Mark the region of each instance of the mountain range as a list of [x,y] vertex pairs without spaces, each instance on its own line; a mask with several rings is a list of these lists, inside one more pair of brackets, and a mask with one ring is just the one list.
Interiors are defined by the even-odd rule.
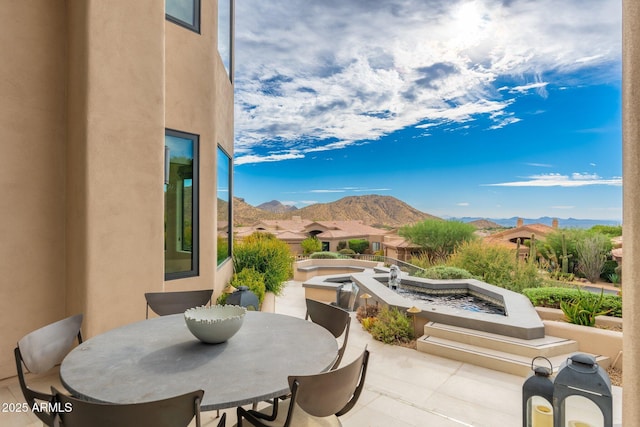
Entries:
[[[284,204],[276,200],[260,204],[256,207],[248,204],[241,198],[233,198],[234,222],[236,226],[250,225],[260,220],[269,219],[290,219],[295,216],[310,220],[359,220],[368,225],[395,228],[411,224],[428,219],[443,219],[418,210],[398,199],[390,196],[370,195],[345,197],[334,202],[313,204],[299,209],[294,206]],[[501,227],[515,227],[519,217],[503,218],[459,217],[449,217],[444,218],[474,224],[478,229],[493,229]],[[620,222],[613,220],[598,220],[592,219],[558,218],[560,228],[589,228],[595,225],[620,225]],[[524,224],[541,223],[552,226],[553,217],[541,217],[539,218],[523,218]]]
[[290,219],[293,215],[303,219],[332,221],[330,220],[359,220],[368,225],[386,227],[398,227],[437,217],[420,211],[391,196],[370,195],[346,197],[330,203],[317,203],[299,209],[285,205],[277,201],[268,202],[255,207],[248,204],[242,198],[234,198],[234,224],[239,225],[248,225],[263,219]]

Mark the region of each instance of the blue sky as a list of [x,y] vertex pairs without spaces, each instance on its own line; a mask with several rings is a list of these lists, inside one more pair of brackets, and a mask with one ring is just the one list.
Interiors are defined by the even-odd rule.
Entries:
[[621,0],[328,0],[313,2],[306,0],[236,1],[235,131],[234,194],[255,205],[274,199],[300,207],[354,195],[376,194],[394,196],[423,211],[437,216],[526,217],[546,216],[621,220],[622,213],[621,92]]

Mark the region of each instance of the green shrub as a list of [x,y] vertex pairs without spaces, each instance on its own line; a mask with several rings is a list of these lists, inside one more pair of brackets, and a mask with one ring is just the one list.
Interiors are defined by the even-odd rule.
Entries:
[[616,274],[616,268],[618,267],[618,263],[614,260],[607,260],[604,264],[602,271],[600,275],[600,278],[611,282],[610,277],[612,274]]
[[355,255],[356,253],[355,251],[349,248],[344,248],[337,251],[340,253],[338,254],[350,256],[351,255]]
[[441,266],[437,266],[431,267],[423,271],[419,271],[415,273],[415,276],[424,278],[445,280],[446,279],[471,279],[476,278],[466,270],[461,268],[439,265]]
[[473,225],[464,223],[457,221],[444,221],[437,219],[429,219],[418,223],[400,228],[399,235],[406,238],[413,243],[422,247],[429,258],[437,260],[446,260],[450,254],[452,254],[457,247],[464,242],[475,240],[476,237],[474,233],[476,229]]
[[332,252],[328,252],[324,251],[326,252],[317,252],[313,253],[308,257],[311,259],[336,259],[340,258],[338,253]]
[[389,309],[388,307],[383,307],[378,314],[376,320],[370,327],[370,332],[373,338],[388,344],[401,343],[409,343],[413,338],[413,328],[410,319],[402,312],[396,308]]
[[276,238],[273,234],[257,232],[235,243],[233,254],[234,270],[240,272],[246,268],[253,268],[264,275],[264,283],[267,291],[273,292],[274,294],[279,295],[284,287],[284,282],[291,278],[293,273],[292,262],[292,256],[287,243]]
[[348,241],[348,247],[354,251],[355,253],[362,254],[369,246],[369,241],[365,239],[352,239]]
[[[543,287],[532,289],[525,289],[521,292],[531,301],[534,306],[544,307],[560,309],[560,305],[562,301],[568,302],[577,298],[580,291],[575,288],[553,287]],[[622,318],[622,298],[617,295],[605,294],[603,297],[602,310],[606,310],[609,316]],[[597,294],[582,292],[583,296],[596,299],[598,296]]]
[[611,238],[615,237],[622,236],[622,226],[595,225],[588,230],[590,231],[606,235]]
[[264,275],[253,268],[246,268],[241,271],[233,275],[230,284],[236,288],[241,286],[245,286],[258,297],[260,305],[263,302],[266,290],[264,279]]
[[345,241],[339,241],[337,245],[337,250],[339,251],[343,249],[347,248],[347,242]]
[[313,237],[309,237],[305,239],[301,242],[301,246],[303,250],[303,254],[306,255],[316,252],[322,251],[322,244],[314,235]]
[[372,318],[377,316],[380,310],[379,305],[367,304],[366,306],[364,305],[358,307],[356,311],[356,319],[362,323],[362,320],[368,318]]
[[534,262],[522,261],[516,258],[515,251],[501,246],[489,244],[479,241],[464,242],[459,246],[449,259],[448,265],[464,269],[474,276],[487,283],[517,292],[521,291],[526,288],[539,287],[542,283],[542,279]]

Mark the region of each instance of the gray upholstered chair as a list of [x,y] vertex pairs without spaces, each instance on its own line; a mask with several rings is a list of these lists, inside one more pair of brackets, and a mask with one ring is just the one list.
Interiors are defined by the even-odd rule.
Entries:
[[[291,398],[286,400],[280,409],[269,407],[260,412],[245,409],[241,407],[237,407],[238,422],[237,426],[241,427],[245,418],[252,426],[265,427],[277,426],[282,427],[341,426],[338,417],[346,413],[354,407],[360,395],[364,385],[368,362],[369,353],[366,349],[357,359],[345,366],[331,371],[314,375],[302,376],[288,376],[289,384],[291,391]],[[270,420],[274,414],[276,419]]]
[[[34,390],[27,385],[23,367],[28,371],[35,374],[45,373],[61,362],[73,345],[75,340],[82,344],[81,326],[83,318],[83,314],[78,314],[45,326],[29,333],[19,340],[14,351],[17,373],[22,392],[30,408],[51,401],[53,396],[45,392]],[[33,411],[46,425],[52,425],[52,415],[45,411]]]
[[345,351],[348,339],[350,327],[350,316],[348,312],[341,308],[311,299],[306,299],[306,319],[323,327],[333,334],[336,339],[342,336],[342,344],[339,346],[337,359],[331,369],[335,369],[340,363]]
[[[187,427],[191,421],[195,417],[197,427],[201,427],[200,410],[200,405],[204,392],[199,390],[166,399],[134,404],[110,404],[85,401],[59,393],[56,389],[52,387],[53,394],[58,411],[54,415],[54,427],[114,427],[128,427],[151,426],[158,427]],[[225,413],[219,422],[218,427],[224,427],[226,418]]]
[[210,304],[213,292],[213,289],[207,289],[205,290],[165,292],[153,292],[145,293],[146,304],[146,318],[148,318],[149,312],[149,307],[154,312],[160,316],[182,313],[190,308]]

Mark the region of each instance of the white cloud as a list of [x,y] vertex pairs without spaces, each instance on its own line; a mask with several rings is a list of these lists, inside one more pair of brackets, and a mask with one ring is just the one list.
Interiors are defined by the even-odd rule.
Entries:
[[564,206],[560,205],[558,206],[551,206],[552,209],[568,210],[575,209],[575,206]]
[[533,175],[528,177],[524,180],[509,182],[489,184],[483,184],[487,186],[518,187],[577,187],[597,185],[618,186],[622,185],[622,177],[614,177],[606,179],[601,177],[596,174],[578,173],[574,173],[570,176],[557,173],[550,174]]
[[[471,122],[483,115],[494,122],[487,129],[498,129],[521,121],[510,109],[517,96],[548,96],[549,87],[569,85],[562,76],[575,77],[575,72],[585,67],[600,67],[614,73],[619,62],[621,6],[619,0],[588,1],[578,0],[538,0],[534,2],[493,0],[454,2],[447,0],[407,0],[400,2],[389,0],[327,0],[320,2],[301,0],[245,0],[236,3],[236,164],[302,158],[306,153],[340,149],[356,143],[371,141],[405,127]],[[495,88],[499,77],[504,90]],[[598,78],[607,79],[607,75],[600,73]]]
[[458,206],[465,207],[470,206],[470,203],[466,202],[462,202],[455,204]]

